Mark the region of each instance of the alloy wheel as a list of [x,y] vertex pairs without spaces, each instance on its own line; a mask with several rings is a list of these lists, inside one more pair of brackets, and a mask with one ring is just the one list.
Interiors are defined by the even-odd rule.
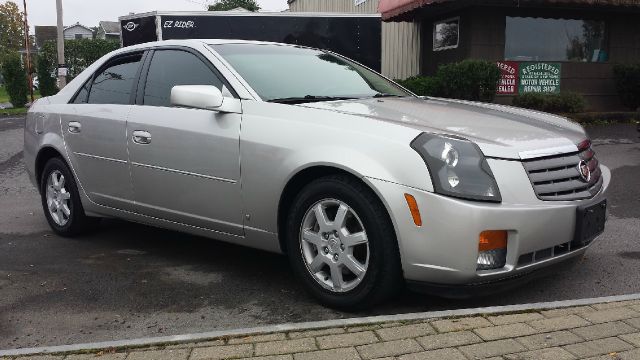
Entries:
[[366,275],[370,256],[368,239],[364,225],[354,210],[342,201],[334,199],[324,199],[311,206],[305,214],[300,231],[300,248],[307,269],[312,276],[322,287],[333,292],[344,292],[352,290],[360,284]]
[[46,201],[50,216],[57,225],[63,227],[69,222],[71,215],[71,195],[65,186],[65,177],[59,170],[52,171],[47,180],[46,191]]

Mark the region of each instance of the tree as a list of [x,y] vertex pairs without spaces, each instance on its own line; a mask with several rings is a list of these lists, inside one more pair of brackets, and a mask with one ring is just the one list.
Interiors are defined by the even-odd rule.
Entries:
[[46,54],[39,54],[36,68],[39,81],[39,92],[43,97],[48,96],[55,95],[58,91],[55,78],[52,75],[52,70],[48,60]]
[[225,11],[232,10],[239,7],[246,9],[253,12],[259,11],[261,9],[256,0],[216,0],[215,4],[209,6],[208,11]]
[[0,4],[0,54],[6,54],[12,51],[17,51],[24,48],[24,37],[23,14],[14,1],[8,1],[3,4]]
[[[106,54],[119,48],[120,45],[118,41],[99,39],[76,39],[72,40],[65,40],[65,55],[68,68],[68,80],[71,80],[93,63]],[[55,41],[46,41],[40,50],[38,58],[39,72],[48,73],[56,72],[57,66],[57,49]],[[42,75],[39,75],[40,81],[42,83]]]
[[23,66],[19,54],[16,52],[10,52],[3,57],[2,68],[2,74],[4,78],[8,95],[13,106],[17,108],[21,108],[24,107],[27,101],[27,84],[26,71]]

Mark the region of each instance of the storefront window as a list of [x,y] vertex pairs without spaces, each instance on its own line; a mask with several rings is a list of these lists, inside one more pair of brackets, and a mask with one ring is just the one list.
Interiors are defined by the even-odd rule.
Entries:
[[519,17],[506,17],[505,60],[528,61],[564,61],[587,62],[603,62],[609,60],[605,44],[605,25],[603,21],[591,20],[556,19]]
[[434,23],[433,33],[433,50],[442,50],[454,48],[457,48],[459,40],[459,18],[454,18]]

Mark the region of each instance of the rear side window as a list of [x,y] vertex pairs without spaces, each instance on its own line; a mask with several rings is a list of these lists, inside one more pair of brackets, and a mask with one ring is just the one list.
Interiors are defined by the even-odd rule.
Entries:
[[113,61],[96,75],[91,86],[87,102],[91,104],[130,104],[130,99],[134,81],[136,78],[142,55],[140,54],[124,57]]
[[74,104],[83,104],[87,103],[87,100],[89,92],[89,86],[91,85],[91,81],[87,81],[82,87],[77,94],[73,101]]
[[212,85],[222,90],[223,83],[213,71],[201,60],[193,54],[185,51],[177,50],[159,50],[154,53],[149,69],[145,87],[143,105],[169,107],[171,90],[174,86],[181,85]]

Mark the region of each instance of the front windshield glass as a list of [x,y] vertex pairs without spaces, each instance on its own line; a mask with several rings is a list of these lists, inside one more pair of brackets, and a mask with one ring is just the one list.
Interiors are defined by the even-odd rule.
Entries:
[[216,51],[235,68],[235,69],[265,101],[280,102],[325,100],[359,98],[379,96],[412,96],[396,85],[377,74],[353,62],[327,52],[299,47],[270,44],[224,44],[212,46]]

